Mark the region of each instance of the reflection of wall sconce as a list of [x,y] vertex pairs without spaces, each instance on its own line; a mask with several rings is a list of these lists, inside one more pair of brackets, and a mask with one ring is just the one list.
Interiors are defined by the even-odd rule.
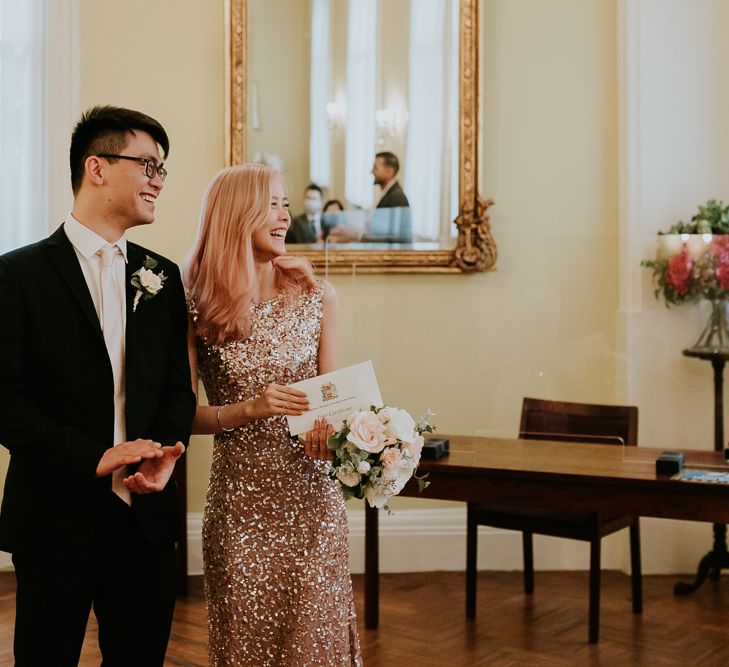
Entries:
[[255,131],[260,131],[261,128],[260,123],[259,102],[258,87],[258,83],[256,79],[254,79],[251,86],[251,98],[250,102],[251,106],[250,123],[251,129]]
[[284,171],[285,164],[282,158],[276,154],[272,154],[257,152],[252,159],[252,163],[265,165],[280,173]]
[[384,144],[387,139],[395,137],[404,133],[407,124],[408,116],[407,112],[401,109],[395,109],[386,108],[377,110],[375,116],[377,131],[377,140],[378,144]]
[[345,113],[343,107],[339,104],[335,102],[328,102],[326,106],[328,121],[328,126],[330,130],[339,130],[344,124]]
[[378,109],[375,114],[378,138],[379,143],[382,143],[386,137],[391,137],[395,135],[395,131],[394,112],[390,109]]

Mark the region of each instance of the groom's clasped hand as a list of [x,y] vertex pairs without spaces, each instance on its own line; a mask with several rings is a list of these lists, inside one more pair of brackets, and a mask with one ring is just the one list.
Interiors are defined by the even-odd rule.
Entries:
[[139,464],[137,470],[134,474],[124,478],[123,483],[132,493],[145,494],[161,491],[169,480],[174,470],[175,461],[186,451],[184,445],[179,441],[173,446],[162,446],[159,442],[139,438],[133,441],[124,442],[106,450],[98,464],[96,471],[96,477],[104,477],[125,466]]

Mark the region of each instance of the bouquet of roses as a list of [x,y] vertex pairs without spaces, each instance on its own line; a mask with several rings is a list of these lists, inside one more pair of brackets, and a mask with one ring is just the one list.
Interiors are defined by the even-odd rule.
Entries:
[[[389,509],[388,504],[391,497],[398,494],[415,472],[419,463],[424,440],[422,433],[434,431],[429,420],[434,414],[428,410],[418,423],[404,410],[388,406],[378,408],[373,406],[368,410],[354,411],[344,423],[344,427],[328,438],[328,446],[334,455],[330,475],[341,482],[345,498],[366,498],[371,507]],[[429,484],[424,478],[415,476],[421,491]]]

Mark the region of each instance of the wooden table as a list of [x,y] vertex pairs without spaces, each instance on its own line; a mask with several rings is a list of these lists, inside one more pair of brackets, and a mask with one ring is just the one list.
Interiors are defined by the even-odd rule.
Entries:
[[[461,436],[442,436],[450,439],[450,455],[435,461],[421,461],[418,474],[429,473],[430,486],[420,494],[416,483],[412,479],[400,495],[434,499],[570,510],[579,507],[581,511],[611,513],[722,523],[729,523],[729,485],[684,482],[656,476],[654,463],[662,449]],[[377,628],[379,617],[378,511],[366,506],[365,549],[365,624],[367,628]],[[686,454],[686,467],[729,471],[729,467],[720,453],[688,450]]]

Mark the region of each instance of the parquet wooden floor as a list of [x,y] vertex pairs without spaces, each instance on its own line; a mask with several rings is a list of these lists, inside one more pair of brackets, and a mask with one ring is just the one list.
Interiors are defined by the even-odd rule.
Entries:
[[[381,629],[367,632],[359,621],[365,667],[473,667],[483,665],[621,665],[699,665],[708,667],[729,665],[729,577],[717,583],[708,580],[698,592],[686,597],[675,597],[672,592],[675,576],[644,576],[644,611],[641,617],[631,614],[629,577],[617,572],[603,572],[601,640],[597,646],[587,644],[587,572],[537,572],[535,595],[528,597],[522,594],[520,573],[479,573],[478,619],[471,623],[465,621],[463,573],[441,572],[381,576]],[[206,650],[205,608],[199,577],[192,580],[191,595],[178,601],[167,663],[170,667],[197,667],[207,665]],[[14,610],[14,581],[12,573],[0,573],[0,667],[12,665],[12,630]],[[82,667],[98,666],[100,658],[96,644],[95,623],[91,620],[81,663]],[[363,601],[363,578],[354,576],[357,610],[361,613]]]

